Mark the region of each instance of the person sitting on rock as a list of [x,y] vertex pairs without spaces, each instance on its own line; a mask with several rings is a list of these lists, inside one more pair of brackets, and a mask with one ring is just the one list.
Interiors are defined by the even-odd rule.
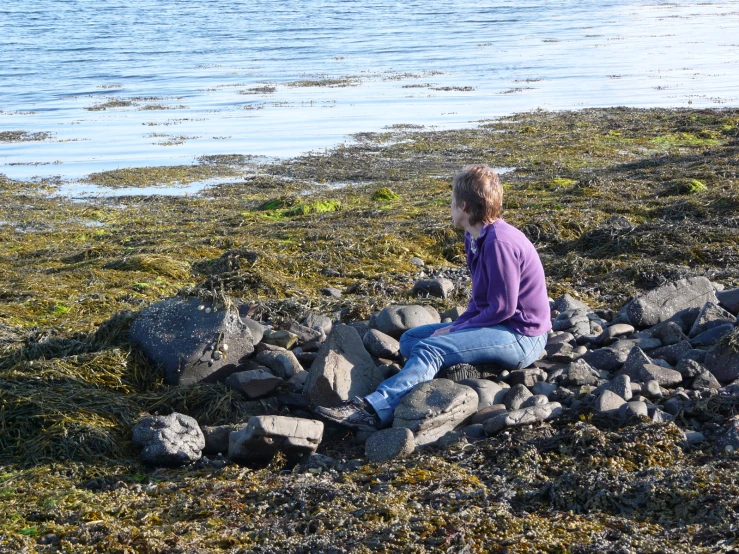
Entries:
[[465,229],[465,250],[472,283],[472,293],[467,310],[453,322],[423,325],[406,331],[400,339],[400,352],[408,360],[399,373],[382,382],[375,392],[363,398],[356,397],[335,408],[319,407],[314,411],[325,419],[354,429],[371,430],[391,425],[395,408],[403,397],[419,384],[433,379],[440,370],[462,363],[475,365],[492,363],[509,370],[527,367],[537,359],[543,351],[551,324],[550,310],[543,267],[535,248],[521,231],[501,219],[503,189],[496,172],[486,165],[469,165],[454,178],[451,202],[452,223]]

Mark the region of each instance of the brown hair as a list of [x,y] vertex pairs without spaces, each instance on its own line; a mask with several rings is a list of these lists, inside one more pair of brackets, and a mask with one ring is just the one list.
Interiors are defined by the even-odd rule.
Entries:
[[501,216],[503,190],[496,172],[486,164],[467,165],[454,179],[452,193],[456,204],[461,207],[462,203],[466,203],[470,224],[475,225],[479,223],[491,223]]

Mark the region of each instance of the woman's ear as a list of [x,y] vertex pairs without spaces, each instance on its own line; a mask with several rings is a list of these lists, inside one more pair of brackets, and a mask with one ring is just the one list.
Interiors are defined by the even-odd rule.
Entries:
[[461,206],[461,210],[465,213],[469,213],[469,207],[467,203],[465,202],[463,202]]

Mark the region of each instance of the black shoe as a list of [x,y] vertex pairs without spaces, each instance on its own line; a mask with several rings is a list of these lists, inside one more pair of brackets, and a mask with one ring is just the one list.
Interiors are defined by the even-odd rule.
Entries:
[[465,363],[460,363],[447,368],[440,373],[439,377],[451,380],[457,382],[467,379],[481,379],[481,374],[476,367]]
[[367,404],[363,399],[356,397],[348,401],[337,407],[317,407],[313,412],[331,422],[347,427],[358,430],[372,431],[380,429],[380,421],[377,415],[369,411]]

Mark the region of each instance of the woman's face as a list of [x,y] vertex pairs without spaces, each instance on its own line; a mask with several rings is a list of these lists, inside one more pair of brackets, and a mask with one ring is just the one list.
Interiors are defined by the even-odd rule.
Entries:
[[468,222],[469,218],[468,214],[462,209],[466,206],[458,206],[455,199],[454,194],[452,194],[451,205],[451,213],[453,222],[456,226],[465,227]]

